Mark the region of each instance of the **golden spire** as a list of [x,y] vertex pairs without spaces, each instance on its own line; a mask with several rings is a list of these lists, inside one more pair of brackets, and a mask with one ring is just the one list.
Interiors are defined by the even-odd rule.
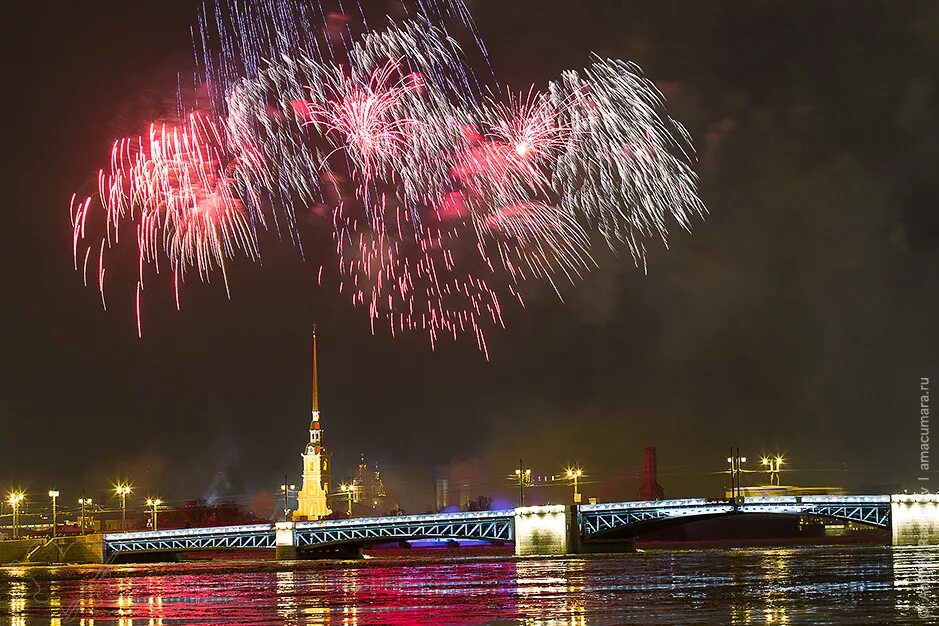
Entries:
[[313,345],[313,374],[312,397],[312,411],[317,414],[319,410],[318,383],[317,356],[316,333],[316,325],[314,322],[312,335]]

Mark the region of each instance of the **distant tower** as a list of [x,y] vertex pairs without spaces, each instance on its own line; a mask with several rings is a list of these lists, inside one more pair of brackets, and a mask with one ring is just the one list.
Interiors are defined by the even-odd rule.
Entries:
[[314,324],[312,340],[313,369],[312,386],[312,413],[310,427],[310,440],[301,456],[303,465],[302,487],[298,495],[298,508],[293,518],[313,520],[329,515],[332,511],[328,508],[327,500],[331,470],[330,465],[330,455],[324,447],[320,419],[318,385],[316,329]]
[[354,493],[354,502],[363,504],[368,515],[376,515],[384,512],[383,507],[386,494],[378,465],[374,465],[374,470],[370,470],[367,466],[363,452],[355,481],[359,487]]
[[664,498],[664,489],[657,482],[657,469],[656,448],[647,446],[644,450],[644,481],[639,490],[639,496],[641,500],[660,500]]

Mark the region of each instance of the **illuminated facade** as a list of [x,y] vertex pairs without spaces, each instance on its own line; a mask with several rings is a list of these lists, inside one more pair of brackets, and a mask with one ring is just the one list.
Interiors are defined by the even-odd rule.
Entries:
[[327,503],[331,470],[331,460],[323,442],[323,433],[320,423],[317,359],[316,330],[314,325],[313,334],[313,362],[312,413],[309,431],[310,438],[301,456],[303,465],[302,486],[298,494],[298,507],[294,514],[294,520],[313,520],[329,515],[331,511]]

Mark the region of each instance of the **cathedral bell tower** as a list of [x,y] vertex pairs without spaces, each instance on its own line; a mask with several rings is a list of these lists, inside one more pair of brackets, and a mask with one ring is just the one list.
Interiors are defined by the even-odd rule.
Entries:
[[323,433],[320,423],[316,329],[314,324],[312,339],[312,359],[313,363],[312,386],[312,412],[309,433],[310,438],[301,456],[303,465],[302,480],[302,487],[298,494],[298,508],[294,514],[294,520],[313,520],[329,515],[332,511],[328,508],[327,500],[331,470],[330,457],[323,444]]

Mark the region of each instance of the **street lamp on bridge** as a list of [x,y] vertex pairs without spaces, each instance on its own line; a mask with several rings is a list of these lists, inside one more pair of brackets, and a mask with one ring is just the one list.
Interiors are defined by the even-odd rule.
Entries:
[[86,518],[85,514],[86,506],[90,506],[92,503],[92,498],[85,498],[83,492],[83,497],[79,498],[78,502],[81,508],[80,523],[80,531],[82,534],[85,532],[86,522]]
[[146,505],[151,508],[151,526],[153,531],[157,531],[157,513],[158,507],[162,504],[162,500],[158,498],[148,498],[146,501]]
[[7,502],[9,503],[12,509],[12,522],[13,526],[12,533],[12,537],[14,538],[18,537],[19,518],[19,508],[24,499],[26,494],[21,491],[13,491],[8,494]]
[[290,512],[288,499],[290,491],[296,491],[296,484],[288,484],[287,479],[286,473],[284,477],[284,482],[281,486],[282,491],[284,500],[284,521],[286,522],[290,521],[289,518]]
[[524,507],[524,489],[527,484],[531,482],[531,468],[523,468],[522,459],[519,459],[519,465],[515,472],[515,476],[518,481],[519,487],[520,507]]
[[121,524],[121,530],[126,530],[126,497],[133,491],[132,486],[127,483],[119,483],[115,485],[115,494],[119,496],[121,500],[121,509],[122,513]]
[[731,488],[732,498],[736,502],[737,498],[742,497],[742,490],[740,482],[740,475],[742,471],[742,463],[746,462],[747,458],[739,455],[739,446],[735,452],[732,446],[731,455],[726,459],[730,467],[730,472],[732,481]]
[[581,495],[578,490],[578,480],[583,474],[582,468],[578,467],[568,467],[565,471],[566,478],[573,480],[573,502],[578,505],[581,501]]
[[770,485],[780,485],[780,468],[784,461],[784,457],[780,454],[778,454],[773,457],[765,456],[761,458],[761,465],[766,467],[769,474],[770,481]]
[[49,497],[52,499],[52,537],[55,538],[56,536],[57,518],[57,499],[59,495],[59,491],[53,489],[48,492]]

